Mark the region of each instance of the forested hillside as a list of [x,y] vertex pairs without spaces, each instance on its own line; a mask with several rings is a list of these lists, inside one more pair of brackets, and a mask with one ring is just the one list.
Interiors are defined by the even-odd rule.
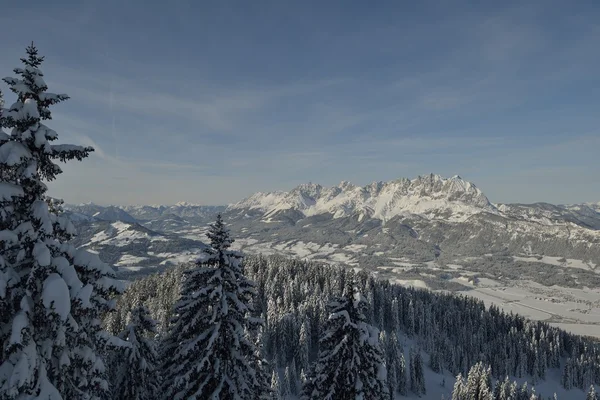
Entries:
[[[257,295],[254,301],[257,316],[261,316],[266,322],[261,338],[265,356],[275,373],[275,380],[283,397],[300,395],[302,385],[310,375],[320,349],[319,341],[329,318],[327,304],[330,299],[341,296],[346,283],[352,280],[367,299],[366,320],[382,331],[381,340],[386,362],[390,390],[400,395],[424,395],[427,389],[433,392],[452,393],[452,381],[447,376],[468,376],[470,368],[481,362],[484,373],[488,365],[491,378],[502,381],[507,376],[520,381],[527,380],[530,387],[555,387],[546,383],[562,375],[560,384],[566,389],[578,388],[585,390],[600,382],[600,363],[597,343],[538,322],[533,322],[516,315],[504,314],[493,306],[487,310],[482,302],[468,297],[432,293],[428,291],[404,287],[377,280],[363,272],[276,256],[266,257],[255,256],[244,259],[245,274],[256,283]],[[173,307],[178,298],[181,273],[194,265],[186,265],[133,283],[119,301],[116,312],[110,315],[106,322],[109,329],[115,333],[121,331],[127,323],[129,312],[136,304],[142,303],[149,307],[158,322],[158,340],[166,334]],[[582,399],[584,394],[577,390],[570,390],[567,395]],[[554,393],[537,391],[547,397]],[[420,381],[429,378],[423,386]],[[445,381],[445,388],[438,388]]]

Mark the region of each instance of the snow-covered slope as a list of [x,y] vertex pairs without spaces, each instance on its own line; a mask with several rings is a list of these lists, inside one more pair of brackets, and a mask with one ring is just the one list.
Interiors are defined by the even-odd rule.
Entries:
[[279,213],[291,210],[300,211],[305,217],[323,214],[332,214],[334,218],[358,216],[359,220],[371,218],[387,221],[399,215],[415,214],[431,219],[442,219],[450,221],[463,221],[475,214],[483,212],[492,213],[498,212],[483,193],[473,184],[462,179],[458,176],[446,179],[438,175],[431,174],[411,180],[403,178],[388,182],[378,182],[362,187],[345,182],[333,187],[327,188],[317,184],[303,184],[288,192],[257,193],[229,207],[227,211],[240,210],[258,210],[264,213],[266,222]]
[[81,215],[85,215],[97,220],[110,221],[118,221],[130,223],[135,223],[137,222],[135,218],[123,209],[116,206],[102,206],[92,203],[83,203],[85,204],[73,205],[66,205],[64,209],[71,213]]
[[140,221],[147,221],[159,219],[162,217],[172,215],[183,218],[204,218],[211,217],[218,212],[224,210],[225,206],[211,206],[195,204],[191,204],[186,202],[180,202],[173,205],[142,205],[126,206],[122,208]]
[[131,273],[140,272],[144,274],[150,273],[170,265],[174,265],[194,259],[206,246],[199,240],[188,239],[172,234],[167,234],[154,231],[136,223],[128,223],[120,221],[88,220],[75,221],[79,233],[74,241],[75,245],[87,248],[91,252],[98,253],[102,260],[118,268],[120,273]]

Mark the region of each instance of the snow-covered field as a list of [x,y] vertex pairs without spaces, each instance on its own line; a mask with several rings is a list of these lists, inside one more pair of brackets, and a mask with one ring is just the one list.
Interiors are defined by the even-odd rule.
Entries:
[[542,320],[577,334],[596,337],[600,338],[600,289],[594,288],[573,289],[556,286],[548,287],[529,281],[515,282],[511,285],[487,285],[481,281],[478,285],[465,293],[471,296],[476,297],[484,301],[486,305],[495,304],[507,312],[514,312],[535,320]]

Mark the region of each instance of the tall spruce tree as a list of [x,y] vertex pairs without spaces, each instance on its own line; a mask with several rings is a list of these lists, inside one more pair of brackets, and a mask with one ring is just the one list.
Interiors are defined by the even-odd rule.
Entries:
[[0,393],[2,399],[38,399],[42,400],[75,399],[87,400],[108,398],[109,394],[103,355],[105,345],[118,342],[101,329],[102,315],[114,307],[111,297],[122,291],[111,268],[99,260],[98,256],[79,250],[69,243],[75,232],[73,225],[62,212],[59,201],[54,201],[46,195],[47,188],[45,182],[53,181],[62,171],[55,161],[83,160],[94,150],[89,147],[50,143],[58,139],[58,134],[42,122],[51,119],[50,107],[67,99],[67,95],[49,93],[40,68],[43,59],[33,44],[26,49],[27,56],[21,59],[23,67],[13,70],[17,77],[3,78],[17,98],[16,102],[2,112],[1,125],[12,130],[10,134],[0,133],[0,296],[3,308],[0,324]]
[[388,398],[388,389],[386,379],[385,362],[378,338],[378,331],[366,322],[365,312],[368,308],[368,304],[355,286],[353,277],[348,277],[342,297],[330,302],[328,306],[330,314],[325,326],[324,332],[320,340],[320,348],[319,355],[315,368],[315,373],[309,398],[315,400],[350,400],[354,399],[371,400]]
[[282,393],[282,388],[278,373],[276,369],[272,371],[272,373],[270,385],[271,396],[268,398],[271,400],[281,400],[282,398],[281,391]]
[[456,380],[453,389],[452,396],[451,400],[469,400],[466,385],[466,383],[461,373],[456,378]]
[[116,353],[115,387],[113,389],[113,400],[153,400],[159,398],[160,390],[160,378],[156,343],[148,336],[156,334],[156,322],[151,318],[149,310],[143,306],[137,306],[131,312],[130,321],[126,328],[118,337],[130,344],[130,348],[126,348],[121,352]]
[[467,391],[469,400],[489,400],[492,394],[491,370],[489,366],[485,369],[483,363],[479,362],[470,369],[467,379]]
[[586,396],[586,400],[598,400],[598,396],[596,392],[595,387],[592,385],[591,385]]
[[411,348],[409,364],[411,384],[411,391],[420,396],[426,393],[426,387],[424,373],[424,368],[421,353],[419,349],[415,350]]
[[169,355],[164,367],[165,379],[163,393],[164,399],[218,399],[223,400],[258,399],[268,390],[256,369],[262,367],[254,337],[262,323],[261,319],[253,317],[252,298],[255,294],[254,284],[243,275],[241,253],[229,249],[233,241],[219,214],[215,223],[211,224],[207,235],[212,243],[194,268],[185,272],[180,298],[175,307],[175,314],[163,353]]

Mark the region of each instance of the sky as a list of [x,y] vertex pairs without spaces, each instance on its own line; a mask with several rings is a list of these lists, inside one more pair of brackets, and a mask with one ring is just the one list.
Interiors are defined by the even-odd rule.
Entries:
[[[50,194],[71,203],[92,202],[100,204],[171,204],[181,201],[203,204],[228,204],[258,191],[288,190],[305,181],[334,186],[343,180],[361,184],[434,173],[449,177],[457,174],[479,186],[492,202],[524,202],[576,203],[600,201],[600,2],[596,1],[409,1],[169,1],[114,0],[32,1],[3,3],[0,15],[0,76],[10,76],[31,40],[47,58],[42,69],[51,92],[67,93],[72,99],[55,106],[49,126],[58,132],[61,143],[91,145],[97,150],[86,161],[64,164],[64,174],[50,184]],[[15,100],[8,92],[7,104]]]

